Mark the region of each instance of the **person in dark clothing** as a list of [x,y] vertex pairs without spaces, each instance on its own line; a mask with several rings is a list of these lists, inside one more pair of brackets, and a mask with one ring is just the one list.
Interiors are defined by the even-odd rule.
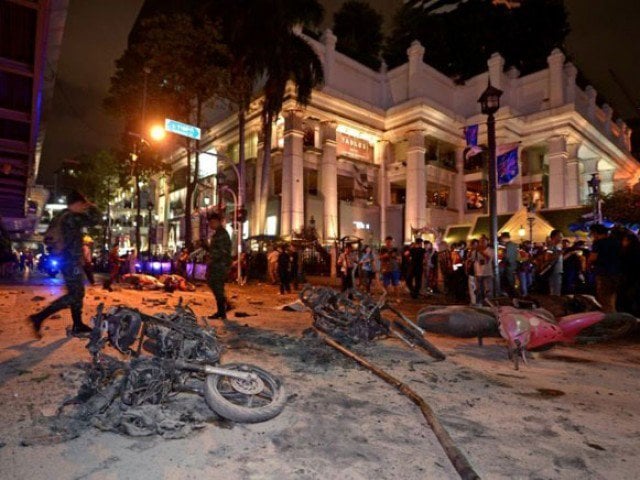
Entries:
[[589,258],[589,264],[593,266],[596,283],[596,298],[602,306],[602,311],[606,313],[616,312],[616,299],[621,277],[621,259],[620,244],[618,239],[608,235],[608,229],[600,224],[595,224],[590,227],[590,234],[594,240]]
[[573,295],[584,291],[586,259],[584,255],[584,241],[576,241],[573,246],[564,251],[564,255],[563,264],[564,270],[562,282],[562,293],[568,295]]
[[207,270],[207,282],[214,295],[217,306],[217,312],[207,317],[211,319],[226,319],[227,304],[224,287],[232,260],[231,252],[232,244],[228,233],[222,224],[222,217],[218,214],[213,212],[208,215],[209,229],[214,232],[210,242],[210,258]]
[[411,293],[412,298],[417,299],[422,287],[422,281],[424,269],[423,268],[423,264],[426,251],[423,247],[423,238],[417,238],[409,251],[409,277],[407,280],[407,286]]
[[278,247],[279,254],[277,262],[278,270],[278,274],[280,281],[280,295],[284,295],[286,291],[286,293],[291,293],[291,258],[289,255],[285,246]]
[[290,274],[290,278],[293,283],[295,289],[297,290],[299,286],[299,253],[296,248],[292,243],[288,249],[288,253],[290,257],[291,267]]
[[82,247],[83,243],[83,228],[95,225],[101,220],[101,214],[97,207],[91,203],[79,192],[73,191],[68,197],[68,208],[61,212],[59,219],[53,221],[60,221],[60,228],[62,248],[60,255],[61,269],[67,289],[67,293],[39,312],[29,317],[36,337],[41,338],[40,330],[44,320],[55,313],[65,308],[70,308],[73,322],[72,333],[78,335],[89,333],[93,329],[82,322],[82,312],[85,289],[84,284]]
[[518,265],[518,246],[512,241],[511,241],[509,232],[504,232],[500,235],[499,240],[500,244],[504,246],[504,251],[501,263],[502,279],[502,289],[509,297],[513,298],[517,296],[517,293],[515,285],[516,274]]
[[640,241],[636,235],[628,231],[622,238],[621,247],[621,277],[620,288],[618,294],[617,306],[618,310],[629,313],[637,317],[640,316]]

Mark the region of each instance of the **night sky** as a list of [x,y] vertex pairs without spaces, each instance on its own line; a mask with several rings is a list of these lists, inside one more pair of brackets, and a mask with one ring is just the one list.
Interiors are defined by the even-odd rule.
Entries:
[[[39,182],[46,184],[51,183],[51,176],[62,160],[79,154],[117,145],[122,126],[119,121],[107,115],[102,108],[102,100],[106,96],[115,61],[125,49],[127,36],[144,0],[71,0],[58,70],[52,110],[48,120]],[[640,119],[637,107],[640,103],[640,0],[564,0],[569,10],[572,30],[567,43],[567,47],[579,69],[624,119]],[[385,27],[389,29],[389,19],[402,0],[372,0],[368,3],[387,17]],[[326,10],[325,27],[332,25],[332,13],[342,4],[344,0],[323,0]],[[630,98],[624,93],[625,88]]]

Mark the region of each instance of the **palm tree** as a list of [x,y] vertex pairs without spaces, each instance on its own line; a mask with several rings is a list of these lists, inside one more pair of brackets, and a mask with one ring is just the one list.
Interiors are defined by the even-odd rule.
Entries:
[[305,105],[309,102],[313,89],[322,84],[324,79],[321,61],[309,43],[300,35],[301,27],[312,27],[319,24],[323,15],[323,7],[315,0],[273,0],[263,2],[271,13],[263,17],[263,46],[259,61],[264,76],[262,116],[262,128],[265,141],[260,182],[256,184],[256,199],[258,232],[263,232],[268,198],[271,160],[271,141],[272,126],[282,109],[286,87],[289,81],[293,82],[296,88],[296,95],[298,103]]

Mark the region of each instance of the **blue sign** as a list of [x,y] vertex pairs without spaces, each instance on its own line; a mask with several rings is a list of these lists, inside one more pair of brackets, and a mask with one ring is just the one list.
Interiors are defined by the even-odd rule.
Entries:
[[519,175],[518,156],[518,146],[502,154],[497,156],[497,166],[498,186],[508,185]]
[[165,119],[165,130],[182,136],[197,140],[201,140],[201,129],[195,126],[169,119]]

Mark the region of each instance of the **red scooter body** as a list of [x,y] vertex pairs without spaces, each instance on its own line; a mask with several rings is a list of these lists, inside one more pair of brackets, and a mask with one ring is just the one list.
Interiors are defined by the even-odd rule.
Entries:
[[510,357],[514,354],[524,357],[524,350],[535,350],[545,346],[550,346],[557,343],[569,343],[574,341],[579,332],[601,321],[606,315],[599,311],[586,312],[560,317],[557,321],[545,310],[540,309],[526,310],[508,306],[496,308],[496,314],[498,319],[501,336],[507,340]]

